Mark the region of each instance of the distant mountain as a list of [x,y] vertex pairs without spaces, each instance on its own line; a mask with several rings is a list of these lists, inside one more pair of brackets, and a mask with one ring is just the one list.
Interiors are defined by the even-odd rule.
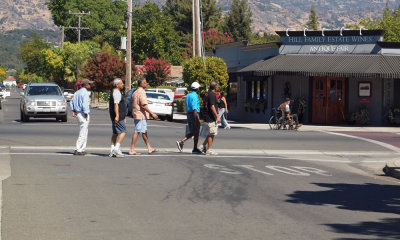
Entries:
[[45,4],[46,0],[0,0],[0,31],[5,31],[17,29],[33,29],[37,30],[50,29],[54,30],[56,26],[54,24],[50,12]]
[[[308,20],[311,4],[314,4],[322,27],[337,29],[341,27],[345,24],[355,24],[359,19],[367,17],[380,17],[387,1],[392,8],[400,4],[400,0],[248,0],[248,3],[252,10],[253,14],[253,23],[252,27],[255,32],[262,31],[271,33],[277,30],[283,30],[287,28],[295,29],[299,30],[304,28]],[[46,0],[0,0],[0,31],[4,31],[16,29],[55,29],[55,26],[45,4]],[[218,5],[222,7],[224,13],[228,12],[231,5],[232,0],[217,0]],[[161,5],[166,0],[151,0]],[[133,0],[143,3],[145,0]]]

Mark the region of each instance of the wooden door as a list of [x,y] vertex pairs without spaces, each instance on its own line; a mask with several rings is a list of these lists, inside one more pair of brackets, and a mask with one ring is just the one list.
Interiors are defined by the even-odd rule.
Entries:
[[312,121],[313,123],[330,124],[340,124],[345,122],[345,78],[321,77],[313,77],[313,84]]
[[314,77],[313,80],[313,91],[312,112],[312,122],[315,123],[326,123],[326,94],[327,90],[326,81],[326,77]]
[[345,122],[345,78],[337,78],[327,77],[327,90],[328,88],[327,95],[327,111],[326,124],[340,124]]

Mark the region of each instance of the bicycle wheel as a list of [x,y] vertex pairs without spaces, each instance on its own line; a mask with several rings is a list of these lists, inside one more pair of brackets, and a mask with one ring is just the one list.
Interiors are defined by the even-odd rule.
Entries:
[[269,125],[271,130],[278,129],[276,128],[277,126],[276,127],[277,123],[276,118],[277,117],[273,116],[269,119]]

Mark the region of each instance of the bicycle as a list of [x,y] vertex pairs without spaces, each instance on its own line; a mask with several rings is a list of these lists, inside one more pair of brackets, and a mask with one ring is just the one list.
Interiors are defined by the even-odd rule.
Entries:
[[268,121],[271,130],[279,130],[282,126],[282,120],[283,120],[281,115],[281,111],[280,110],[276,108],[272,108],[272,115],[269,120],[269,123]]
[[295,128],[295,122],[292,117],[293,116],[288,117],[286,116],[282,116],[282,114],[280,108],[280,107],[276,108],[273,108],[272,111],[272,116],[270,117],[269,122],[268,121],[271,130],[277,130],[281,129],[286,130],[294,130]]

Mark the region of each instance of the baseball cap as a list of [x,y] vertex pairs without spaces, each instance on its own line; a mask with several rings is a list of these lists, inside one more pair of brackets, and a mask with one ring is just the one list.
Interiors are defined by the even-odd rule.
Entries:
[[191,85],[191,89],[196,89],[200,88],[200,84],[197,82],[193,82]]
[[91,84],[95,82],[88,79],[83,79],[81,82],[81,84],[86,85],[87,84]]

